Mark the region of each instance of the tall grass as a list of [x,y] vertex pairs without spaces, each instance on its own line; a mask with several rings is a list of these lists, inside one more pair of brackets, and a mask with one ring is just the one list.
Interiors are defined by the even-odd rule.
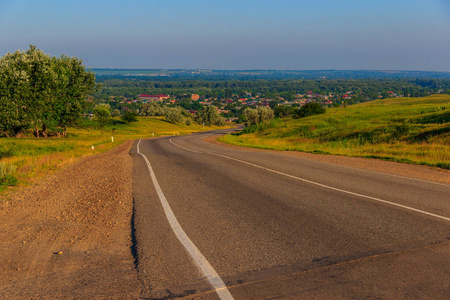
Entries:
[[233,144],[267,149],[299,151],[350,156],[367,157],[398,161],[402,162],[435,166],[442,168],[450,169],[450,96],[442,95],[438,95],[422,98],[396,98],[374,101],[342,108],[336,108],[328,109],[326,114],[299,119],[281,119],[254,130],[248,129],[240,134],[224,136],[221,140]]

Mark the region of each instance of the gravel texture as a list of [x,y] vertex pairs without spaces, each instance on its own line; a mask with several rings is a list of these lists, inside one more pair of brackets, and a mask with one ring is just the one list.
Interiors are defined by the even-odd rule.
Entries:
[[136,273],[131,234],[131,226],[133,207],[132,190],[132,161],[128,153],[133,141],[129,141],[106,153],[83,158],[66,168],[29,187],[19,189],[11,194],[0,197],[0,299],[77,299],[81,298],[96,299],[134,299],[139,297],[140,288]]

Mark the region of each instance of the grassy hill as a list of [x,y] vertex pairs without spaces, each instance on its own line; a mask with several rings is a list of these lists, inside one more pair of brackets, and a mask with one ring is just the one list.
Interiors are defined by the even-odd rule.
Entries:
[[312,116],[300,119],[279,119],[273,120],[269,123],[247,128],[243,133],[225,136],[221,140],[228,143],[242,146],[280,150],[291,150],[307,152],[351,156],[377,158],[415,164],[421,164],[450,169],[450,95],[435,95],[423,98],[397,98],[378,100],[352,106],[328,109],[325,114]]
[[[205,127],[195,124],[189,126],[169,123],[162,120],[162,117],[138,117],[139,121],[129,124],[124,123],[117,119],[115,123],[106,128],[103,135],[99,129],[92,129],[92,124],[88,124],[83,128],[69,128],[67,138],[36,138],[31,136],[27,138],[0,138],[0,191],[9,185],[15,185],[28,182],[33,179],[58,169],[80,157],[100,153],[111,149],[126,140],[161,136],[166,135],[187,134],[198,131],[214,129],[218,127]],[[114,142],[110,139],[114,136]]]

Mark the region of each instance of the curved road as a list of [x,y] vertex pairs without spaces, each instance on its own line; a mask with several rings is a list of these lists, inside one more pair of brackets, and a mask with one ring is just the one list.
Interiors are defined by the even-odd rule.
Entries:
[[135,144],[131,153],[134,161],[133,181],[135,206],[134,225],[138,271],[143,287],[142,298],[167,299],[182,297],[204,299],[259,299],[280,298],[291,299],[382,298],[387,299],[410,298],[444,298],[450,296],[450,186],[351,168],[274,153],[237,150],[204,142],[202,138],[230,131],[222,130],[191,135],[145,140]]

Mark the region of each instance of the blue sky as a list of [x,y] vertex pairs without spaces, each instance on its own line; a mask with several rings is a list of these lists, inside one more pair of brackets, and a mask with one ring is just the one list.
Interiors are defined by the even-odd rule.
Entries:
[[30,43],[55,56],[65,54],[83,59],[86,65],[93,68],[149,68],[250,69],[297,69],[346,69],[450,71],[450,0],[264,0],[217,1],[209,0],[156,0],[110,1],[96,0],[62,1],[0,0],[0,55],[20,49],[27,49]]

